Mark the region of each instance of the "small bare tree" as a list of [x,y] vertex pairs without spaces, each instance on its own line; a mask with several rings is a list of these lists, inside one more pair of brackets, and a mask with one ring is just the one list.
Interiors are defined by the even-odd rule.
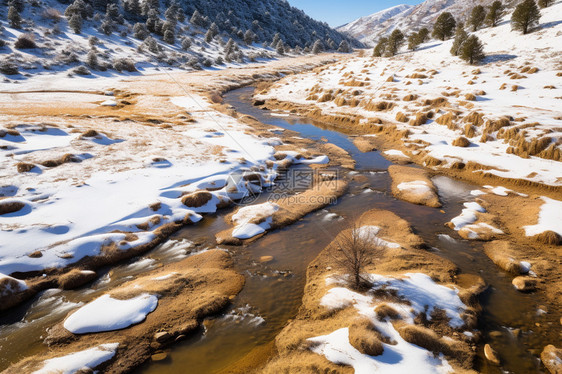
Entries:
[[364,269],[372,260],[381,256],[385,246],[381,244],[381,240],[376,235],[377,233],[374,226],[361,226],[354,222],[350,228],[341,232],[332,244],[331,253],[333,259],[352,279],[352,287],[355,289],[362,289],[370,284],[369,280],[364,277]]

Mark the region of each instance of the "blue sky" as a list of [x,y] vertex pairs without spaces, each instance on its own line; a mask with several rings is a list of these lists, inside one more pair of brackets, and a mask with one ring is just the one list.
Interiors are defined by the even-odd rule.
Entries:
[[409,4],[414,5],[422,2],[422,0],[406,0],[402,1],[398,0],[343,0],[288,0],[291,5],[303,10],[310,16],[318,20],[327,22],[332,27],[340,26],[356,19],[399,4]]

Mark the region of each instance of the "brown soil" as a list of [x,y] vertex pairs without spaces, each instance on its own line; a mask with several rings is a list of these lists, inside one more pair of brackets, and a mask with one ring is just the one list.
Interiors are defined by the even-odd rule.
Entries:
[[[41,368],[43,360],[58,357],[106,343],[119,343],[117,354],[104,368],[104,372],[119,373],[129,372],[149,359],[155,352],[161,352],[163,348],[196,332],[204,318],[220,312],[228,305],[232,297],[239,293],[244,283],[244,277],[232,270],[230,256],[224,251],[212,250],[160,268],[110,291],[112,298],[127,299],[142,293],[159,294],[158,307],[141,323],[123,330],[81,335],[75,335],[65,330],[61,322],[50,329],[45,341],[49,346],[49,351],[24,360],[6,369],[5,374],[28,372]],[[154,280],[169,274],[174,275],[164,280]]]
[[[441,207],[435,186],[433,184],[426,171],[422,169],[404,166],[391,165],[388,170],[392,180],[392,191],[394,196],[402,200],[421,205],[426,205],[432,207]],[[399,189],[398,186],[403,183],[408,183],[411,182],[424,182],[429,189],[421,194],[414,190],[404,189]]]

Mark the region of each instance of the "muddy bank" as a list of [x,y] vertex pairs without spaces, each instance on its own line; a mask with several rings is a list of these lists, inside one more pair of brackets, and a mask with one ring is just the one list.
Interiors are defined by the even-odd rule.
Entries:
[[[350,344],[359,352],[369,354],[375,362],[378,355],[384,361],[384,350],[394,351],[396,342],[381,325],[392,326],[405,341],[413,343],[436,353],[443,353],[456,372],[469,372],[473,367],[474,353],[478,334],[472,334],[479,309],[476,295],[486,288],[479,276],[459,274],[454,264],[423,249],[423,240],[412,232],[408,223],[389,211],[372,210],[362,216],[355,227],[342,231],[330,245],[309,265],[302,307],[295,319],[286,326],[276,339],[277,355],[259,372],[306,371],[318,371],[351,372],[350,367],[358,363],[353,359],[346,358],[338,364],[318,353],[326,350],[319,349],[322,345],[317,338],[347,328]],[[419,315],[412,321],[403,314],[412,304],[384,287],[368,285],[359,290],[354,290],[350,283],[350,279],[334,251],[339,241],[352,235],[353,230],[374,230],[380,245],[369,249],[363,275],[366,279],[368,274],[377,274],[387,279],[407,277],[406,273],[425,273],[440,284],[453,285],[458,291],[458,295],[465,305],[462,320],[453,328],[449,325],[450,319],[437,307]],[[357,305],[368,299],[366,307],[374,310],[373,317]],[[355,302],[349,301],[344,294],[355,295],[351,296]]]

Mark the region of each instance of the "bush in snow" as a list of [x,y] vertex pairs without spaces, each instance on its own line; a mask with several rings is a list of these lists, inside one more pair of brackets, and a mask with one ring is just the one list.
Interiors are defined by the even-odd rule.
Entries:
[[491,27],[496,27],[503,16],[504,14],[504,7],[501,2],[502,1],[497,0],[492,3],[492,4],[489,9],[485,20],[486,24]]
[[445,12],[440,14],[435,23],[432,35],[435,38],[443,41],[452,36],[456,25],[456,21],[452,14],[448,12]]
[[142,45],[146,46],[150,52],[154,53],[158,53],[160,51],[160,47],[157,41],[153,37],[149,36],[144,40],[144,41]]
[[320,53],[324,50],[324,46],[321,40],[317,39],[319,40],[316,40],[312,48],[312,53],[314,54],[318,54]]
[[6,75],[16,75],[19,73],[17,65],[7,60],[0,60],[0,73],[2,73]]
[[82,18],[80,14],[78,13],[74,13],[71,17],[69,21],[69,26],[73,31],[76,35],[81,33],[82,25]]
[[99,63],[97,55],[95,49],[94,51],[93,49],[89,51],[86,58],[86,63],[90,68],[94,69],[98,68]]
[[281,55],[285,54],[285,48],[284,44],[282,40],[279,40],[276,47],[276,52]]
[[223,65],[224,63],[224,59],[220,56],[218,56],[215,61],[216,64],[219,65]]
[[0,48],[6,46],[7,44],[7,42],[2,39],[0,39]]
[[89,42],[90,47],[93,47],[101,43],[98,37],[94,36],[90,36],[88,39],[88,44]]
[[482,60],[485,56],[482,44],[477,36],[471,34],[462,45],[461,50],[460,57],[471,64],[475,64]]
[[34,38],[33,34],[25,33],[27,34],[21,34],[18,38],[14,44],[15,49],[30,49],[37,48],[37,45]]
[[55,8],[50,7],[50,8],[45,9],[42,13],[42,17],[45,19],[50,20],[55,22],[59,22],[62,18],[62,14]]
[[244,35],[244,43],[247,45],[251,45],[255,40],[256,36],[253,32],[252,30],[247,30]]
[[192,43],[190,38],[188,37],[184,37],[181,42],[181,46],[183,50],[187,51],[191,47]]
[[175,35],[173,31],[169,29],[165,31],[163,39],[166,43],[171,44],[175,44]]
[[112,22],[109,20],[107,19],[103,21],[98,30],[108,36],[112,34],[113,29]]
[[[340,44],[337,51],[341,53],[347,53],[351,52],[351,49],[348,42],[345,40],[343,40]],[[296,49],[295,47],[295,52],[298,53],[300,53],[300,46],[297,45]],[[298,51],[297,49],[298,47]]]
[[513,30],[517,30],[522,32],[523,34],[527,34],[530,30],[534,26],[538,25],[540,17],[540,13],[538,8],[534,0],[523,0],[516,8],[512,14],[511,22]]
[[91,72],[85,66],[81,65],[73,69],[72,72],[77,75],[83,75],[81,76],[91,75]]
[[130,59],[124,58],[119,58],[113,61],[113,68],[118,71],[120,72],[124,71],[131,72],[136,72],[138,71],[135,66],[134,62]]
[[9,6],[13,6],[20,13],[24,11],[24,1],[22,0],[10,0],[7,2]]
[[472,27],[472,31],[475,32],[481,27],[485,20],[486,16],[486,12],[485,8],[481,5],[476,5],[472,10],[468,22]]
[[10,6],[8,11],[8,15],[7,17],[10,23],[10,26],[14,28],[20,28],[21,26],[22,18],[21,20],[20,12],[14,6]]

